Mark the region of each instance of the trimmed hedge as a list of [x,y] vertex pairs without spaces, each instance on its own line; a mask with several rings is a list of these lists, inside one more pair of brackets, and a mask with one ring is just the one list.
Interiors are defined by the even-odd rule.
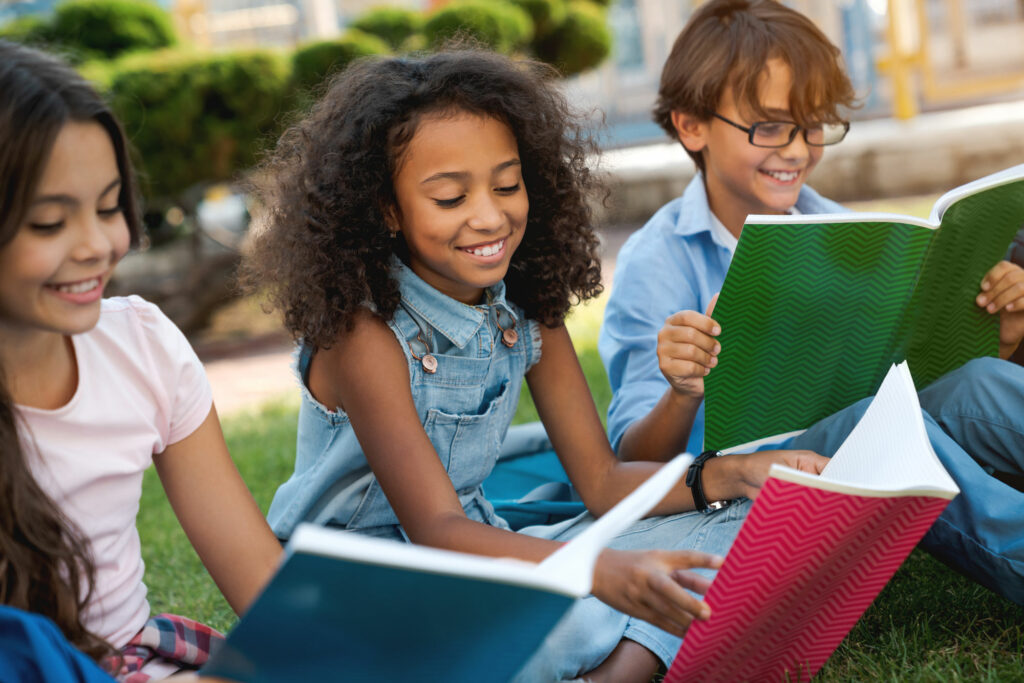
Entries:
[[43,38],[49,43],[61,46],[76,53],[82,61],[97,58],[111,59],[132,51],[150,51],[173,46],[178,41],[169,15],[157,5],[143,0],[70,0],[57,6],[47,25],[42,27]]
[[508,53],[521,49],[529,43],[533,36],[533,23],[526,11],[514,5],[486,0],[461,0],[443,6],[428,17],[423,29],[428,45],[435,48],[456,37],[466,35],[499,52]]
[[512,4],[516,5],[528,13],[533,21],[534,27],[535,40],[545,37],[565,21],[567,14],[566,0],[510,0]]
[[605,12],[602,7],[592,2],[581,0],[576,0],[568,4],[566,20],[546,37],[536,43],[535,47],[538,57],[554,65],[565,75],[572,75],[596,67],[610,54],[612,45],[612,35],[607,25]]
[[109,93],[112,104],[138,153],[145,194],[153,199],[179,197],[186,189],[200,181],[234,180],[241,170],[253,165],[262,151],[273,143],[280,131],[283,116],[289,108],[285,103],[289,74],[287,61],[279,55],[257,51],[209,55],[184,52],[166,51],[135,56],[83,71]]
[[402,49],[410,39],[421,31],[425,22],[422,13],[411,9],[395,7],[383,7],[369,10],[351,23],[352,28],[377,37],[383,40],[394,50]]
[[299,90],[310,90],[322,83],[333,73],[343,70],[352,61],[361,57],[386,54],[390,52],[388,44],[379,37],[356,30],[351,30],[339,39],[314,42],[299,47],[292,55],[292,73],[291,82],[293,87]]

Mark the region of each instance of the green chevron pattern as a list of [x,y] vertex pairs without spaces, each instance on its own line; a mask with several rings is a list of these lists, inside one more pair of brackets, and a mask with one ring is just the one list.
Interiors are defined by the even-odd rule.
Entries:
[[713,316],[722,326],[720,362],[706,378],[706,445],[718,449],[804,427],[875,391],[887,371],[900,319],[911,297],[919,266],[929,243],[932,231],[922,227],[855,222],[839,224],[746,225]]
[[941,230],[888,221],[746,225],[713,316],[722,325],[720,362],[706,378],[706,447],[720,449],[776,434],[805,428],[877,390],[890,364],[908,359],[918,389],[974,357],[995,354],[998,348],[998,320],[973,305],[983,274],[1005,254],[1006,248],[1024,220],[1024,181],[1017,181],[959,201],[946,212]]
[[974,303],[984,274],[1005,255],[1007,246],[1024,221],[1024,180],[992,189],[981,195],[974,195],[957,202],[947,211],[927,257],[914,298],[908,310],[906,356],[917,387],[923,387],[974,357],[998,354],[998,318],[986,313]]

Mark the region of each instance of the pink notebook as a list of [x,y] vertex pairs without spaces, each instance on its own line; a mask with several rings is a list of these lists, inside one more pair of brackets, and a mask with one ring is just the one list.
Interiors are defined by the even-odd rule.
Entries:
[[958,490],[929,445],[913,384],[905,363],[891,369],[872,404],[820,477],[775,466],[706,597],[713,616],[706,622],[693,623],[664,681],[667,683],[718,681],[807,681],[821,667]]

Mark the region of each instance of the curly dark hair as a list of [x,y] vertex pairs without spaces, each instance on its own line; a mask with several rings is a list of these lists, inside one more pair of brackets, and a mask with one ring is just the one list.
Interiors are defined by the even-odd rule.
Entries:
[[290,332],[319,348],[330,347],[339,334],[350,329],[360,307],[370,307],[383,319],[390,320],[400,300],[399,288],[388,267],[392,253],[408,260],[403,239],[390,239],[385,217],[397,206],[392,180],[402,154],[423,118],[436,113],[465,112],[497,119],[508,125],[518,143],[524,183],[530,199],[527,228],[505,278],[508,299],[523,308],[527,316],[549,326],[561,322],[572,304],[601,293],[598,245],[587,198],[599,185],[586,163],[597,147],[554,84],[556,71],[537,62],[514,60],[479,49],[454,49],[419,58],[372,58],[357,62],[332,80],[325,95],[304,119],[286,131],[255,177],[256,191],[266,207],[242,268],[242,284],[248,291],[266,291],[271,307],[279,309]]

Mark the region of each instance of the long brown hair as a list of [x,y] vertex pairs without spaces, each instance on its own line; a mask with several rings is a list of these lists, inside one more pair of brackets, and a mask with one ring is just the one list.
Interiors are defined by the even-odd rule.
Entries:
[[[93,591],[95,570],[88,542],[34,479],[24,445],[31,436],[18,426],[18,415],[0,368],[0,603],[47,616],[55,622],[72,644],[97,660],[114,652],[110,645],[83,625],[83,616]],[[41,52],[0,39],[0,249],[4,248],[20,230],[55,140],[63,126],[69,122],[96,121],[110,135],[121,177],[120,201],[134,245],[138,241],[140,224],[133,172],[123,131],[109,108],[85,80],[61,61]]]

